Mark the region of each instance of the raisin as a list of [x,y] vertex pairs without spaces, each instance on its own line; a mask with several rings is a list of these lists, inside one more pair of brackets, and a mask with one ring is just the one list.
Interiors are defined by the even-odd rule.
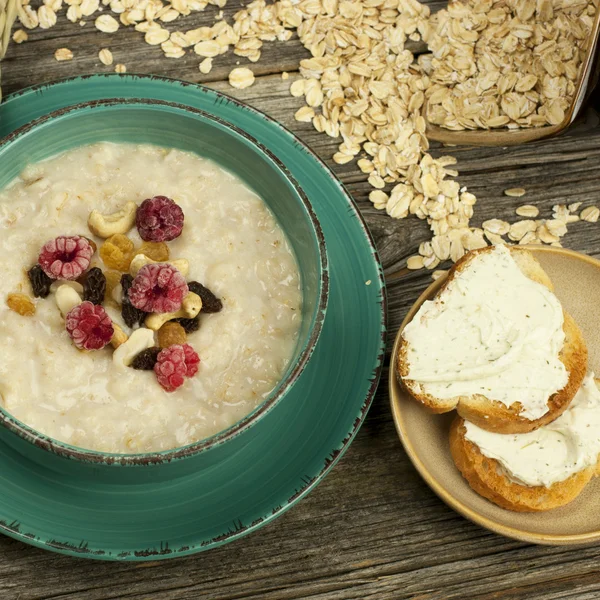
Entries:
[[106,240],[100,248],[100,255],[105,265],[111,269],[115,269],[122,272],[128,272],[134,253],[134,244],[129,238],[121,234],[115,234]]
[[135,307],[130,302],[128,293],[133,283],[133,277],[128,274],[123,274],[121,278],[121,284],[123,292],[121,314],[126,324],[130,327],[132,327],[136,324],[142,325],[147,313]]
[[83,286],[83,300],[92,302],[93,304],[100,305],[104,302],[106,289],[106,277],[100,268],[94,266],[87,274]]
[[202,301],[202,311],[205,313],[216,313],[221,311],[223,307],[222,301],[215,296],[210,290],[198,282],[193,281],[188,283],[189,290],[199,296]]
[[159,329],[157,334],[158,344],[161,348],[167,348],[173,345],[184,345],[187,341],[187,337],[186,332],[182,325],[172,321],[167,322]]
[[35,314],[36,308],[34,303],[27,295],[20,293],[13,293],[8,295],[6,303],[11,310],[23,316],[32,316]]
[[163,242],[143,242],[140,248],[136,252],[136,254],[142,254],[151,259],[157,262],[163,262],[168,261],[170,254],[167,244]]
[[153,370],[154,367],[157,361],[158,354],[161,352],[162,348],[158,347],[152,347],[145,350],[138,354],[131,363],[131,367],[137,370]]
[[187,334],[193,333],[199,329],[200,325],[200,319],[198,315],[197,317],[193,318],[181,318],[173,319],[173,322],[179,323],[183,328]]
[[36,297],[46,298],[50,293],[50,287],[53,281],[43,270],[39,264],[37,264],[28,271],[28,276],[32,286],[34,295]]

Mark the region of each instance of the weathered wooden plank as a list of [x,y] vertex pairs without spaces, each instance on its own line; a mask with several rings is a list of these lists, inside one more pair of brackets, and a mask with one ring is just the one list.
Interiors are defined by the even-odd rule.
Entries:
[[[0,537],[0,597],[10,599],[100,600],[164,598],[168,600],[210,599],[319,600],[411,598],[434,600],[530,598],[534,600],[590,600],[600,597],[600,577],[597,572],[600,547],[570,549],[531,546],[496,536],[461,518],[436,498],[411,466],[398,441],[388,406],[386,372],[368,419],[348,453],[328,477],[306,500],[269,526],[247,538],[205,554],[176,561],[142,564],[103,564],[58,556]],[[199,57],[191,55],[179,60],[165,60],[159,49],[145,45],[141,34],[126,28],[111,36],[96,31],[90,21],[83,28],[62,21],[52,30],[33,32],[28,43],[11,47],[3,68],[3,88],[6,93],[31,84],[83,73],[109,71],[96,59],[99,47],[111,47],[117,62],[126,62],[130,72],[152,73],[206,82],[263,110],[293,130],[334,169],[356,199],[374,235],[389,281],[389,308],[390,342],[409,306],[431,280],[429,272],[402,272],[405,261],[429,235],[427,224],[414,218],[397,221],[375,210],[367,199],[370,189],[363,174],[352,164],[338,166],[330,161],[337,142],[292,119],[302,100],[290,97],[286,90],[296,74],[286,82],[277,74],[294,70],[306,53],[297,39],[284,44],[266,44],[261,62],[250,66],[259,77],[254,87],[235,91],[224,80],[236,61],[247,65],[247,60],[229,54],[216,58],[214,70],[206,77],[198,72]],[[543,215],[549,216],[552,204],[577,201],[600,202],[600,132],[597,117],[590,116],[587,124],[558,139],[518,149],[434,148],[435,155],[448,152],[458,157],[459,180],[478,196],[473,225],[493,216],[512,220],[515,207],[525,202],[539,205]],[[600,256],[600,224],[578,223],[571,225],[564,245]],[[183,29],[209,24],[218,11],[213,8],[173,25]],[[70,47],[77,57],[73,62],[57,63],[52,54],[59,47]],[[529,191],[521,200],[503,196],[503,189],[519,186]],[[232,5],[224,11],[229,16],[238,8]]]

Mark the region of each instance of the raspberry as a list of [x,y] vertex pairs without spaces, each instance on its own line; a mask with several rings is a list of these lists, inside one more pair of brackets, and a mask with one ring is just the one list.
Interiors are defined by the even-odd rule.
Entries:
[[152,198],[144,200],[138,208],[136,215],[136,226],[141,237],[144,241],[151,242],[157,242],[170,241],[176,238],[180,235],[183,228],[184,220],[184,215],[182,209],[172,200],[164,196],[156,196]]
[[93,250],[89,242],[86,238],[79,236],[60,236],[46,243],[42,248],[38,261],[46,275],[52,279],[74,280],[81,276],[84,271],[89,267],[90,261],[93,254]]
[[173,345],[181,345],[186,343],[187,337],[185,329],[178,323],[172,321],[168,321],[160,327],[157,333],[157,337],[158,345],[162,348],[167,348]]
[[94,304],[99,305],[104,302],[107,282],[104,274],[100,268],[94,266],[87,274],[83,286],[83,299],[86,301],[90,301]]
[[181,307],[183,299],[189,292],[188,286],[182,274],[174,266],[167,264],[150,264],[141,268],[134,280],[128,294],[131,304],[135,307],[146,312],[162,313],[175,312]]
[[50,293],[50,287],[53,280],[47,276],[39,264],[37,264],[29,270],[27,274],[31,283],[34,295],[36,297],[46,298]]
[[200,360],[199,356],[189,344],[182,345],[174,345],[161,351],[158,355],[154,370],[160,385],[168,392],[172,392],[183,384],[186,377],[191,378],[197,373]]
[[214,313],[219,312],[223,309],[222,301],[213,294],[213,292],[198,282],[193,281],[188,284],[190,291],[198,295],[202,301],[202,311],[205,313]]
[[96,305],[88,301],[86,301],[81,304],[73,308],[66,316],[66,328],[68,333],[76,346],[81,349],[90,350],[96,350],[105,347],[110,341],[113,335],[114,330],[112,322],[102,306]]

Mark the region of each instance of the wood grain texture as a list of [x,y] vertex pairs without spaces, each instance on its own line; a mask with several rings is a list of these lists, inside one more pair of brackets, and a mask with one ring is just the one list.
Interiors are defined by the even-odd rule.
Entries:
[[[386,370],[374,404],[359,435],[340,463],[309,497],[269,526],[244,539],[209,552],[181,560],[135,564],[100,563],[58,556],[0,536],[0,598],[8,600],[145,600],[159,598],[166,600],[285,600],[416,599],[420,600],[595,599],[600,598],[599,547],[569,549],[531,546],[491,534],[454,513],[433,494],[411,466],[397,438],[388,405]],[[52,30],[31,32],[29,42],[11,46],[3,66],[3,89],[6,94],[29,85],[80,74],[113,70],[100,64],[96,54],[101,47],[110,47],[117,62],[125,62],[129,72],[150,73],[205,83],[250,103],[285,124],[315,150],[341,178],[355,198],[374,235],[389,281],[389,348],[400,323],[412,303],[430,281],[429,272],[405,272],[405,261],[429,235],[426,223],[413,218],[397,221],[375,210],[367,198],[370,189],[363,174],[352,164],[337,166],[330,161],[337,142],[313,130],[310,124],[295,123],[292,115],[303,103],[286,92],[306,51],[296,39],[284,44],[266,44],[261,61],[251,67],[258,77],[254,87],[236,91],[225,81],[230,68],[248,61],[230,54],[215,58],[213,71],[205,77],[198,70],[199,57],[192,54],[180,60],[165,59],[159,49],[144,45],[141,33],[121,28],[115,36],[97,32],[90,21],[83,27],[61,20]],[[539,205],[542,216],[550,216],[554,203],[600,203],[600,130],[598,115],[589,109],[583,120],[562,137],[521,148],[453,148],[445,151],[458,156],[459,181],[478,196],[473,225],[493,217],[515,219],[514,209],[525,202]],[[600,256],[600,224],[576,223],[570,226],[565,246]],[[218,10],[209,8],[206,12],[169,25],[183,30],[211,23]],[[74,51],[75,61],[56,63],[52,53],[62,46]],[[504,188],[525,187],[527,195],[519,199],[503,196]],[[237,1],[224,11],[230,16],[238,7]],[[287,81],[280,79],[282,70],[292,73]],[[433,149],[436,155],[446,153],[440,148]]]

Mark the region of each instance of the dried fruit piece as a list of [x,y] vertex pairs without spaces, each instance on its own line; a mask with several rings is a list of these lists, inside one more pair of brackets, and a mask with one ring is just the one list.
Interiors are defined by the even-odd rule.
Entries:
[[105,297],[108,299],[113,299],[113,292],[116,287],[121,283],[122,273],[118,271],[111,270],[109,271],[105,271],[104,273],[106,280],[106,288]]
[[154,367],[157,361],[157,358],[162,349],[159,347],[152,347],[143,351],[136,356],[131,364],[131,367],[137,370],[153,370]]
[[199,316],[194,318],[178,318],[173,320],[173,322],[178,323],[182,326],[186,333],[187,334],[193,333],[199,329],[200,325],[200,320]]
[[124,274],[121,276],[122,296],[122,306],[121,313],[124,321],[129,327],[133,327],[136,324],[141,325],[144,321],[147,315],[146,312],[138,309],[132,305],[129,299],[129,292],[134,280],[132,276],[128,274]]
[[92,302],[86,301],[75,307],[67,314],[65,319],[67,331],[77,348],[88,350],[95,350],[103,348],[110,342],[114,332],[112,321],[105,311],[103,307],[95,305]]
[[115,269],[122,272],[127,272],[134,254],[134,244],[127,236],[120,234],[115,234],[106,240],[102,245],[100,249],[100,255],[105,265],[111,269]]
[[73,280],[79,278],[82,274],[89,266],[91,258],[93,254],[93,250],[89,242],[85,237],[78,236],[60,236],[47,242],[42,248],[38,261],[44,272],[52,279],[58,279]]
[[158,338],[158,345],[162,348],[167,348],[173,345],[182,345],[186,343],[187,339],[186,332],[182,325],[173,321],[169,321],[162,326],[157,332]]
[[36,297],[46,298],[50,293],[50,287],[53,281],[44,271],[40,265],[38,263],[28,271],[28,276],[31,283],[34,295]]
[[222,301],[218,298],[207,288],[198,282],[194,281],[188,283],[189,290],[202,298],[202,311],[206,313],[216,313],[221,311],[223,307]]
[[154,369],[156,375],[159,383],[167,392],[173,392],[184,383],[185,379],[193,376],[197,373],[200,360],[199,356],[189,344],[175,345],[162,350],[159,354]]
[[170,253],[167,244],[163,242],[143,242],[140,248],[136,252],[136,254],[142,254],[151,259],[157,262],[164,262],[169,260]]
[[100,305],[104,302],[106,289],[106,277],[100,268],[94,267],[87,273],[85,281],[83,285],[83,297],[84,301],[89,301],[96,305]]
[[141,268],[134,280],[132,285],[128,292],[129,302],[135,307],[146,312],[161,313],[168,313],[178,311],[181,306],[183,299],[189,292],[188,286],[182,274],[170,264],[158,263],[147,265]]
[[184,214],[181,208],[172,200],[164,196],[156,196],[150,199],[146,199],[138,208],[136,216],[136,224],[140,235],[144,241],[160,242],[173,240],[179,236],[183,228],[184,220]]
[[27,295],[20,293],[13,293],[8,295],[6,303],[11,310],[23,316],[32,316],[35,314],[36,308],[34,303]]

